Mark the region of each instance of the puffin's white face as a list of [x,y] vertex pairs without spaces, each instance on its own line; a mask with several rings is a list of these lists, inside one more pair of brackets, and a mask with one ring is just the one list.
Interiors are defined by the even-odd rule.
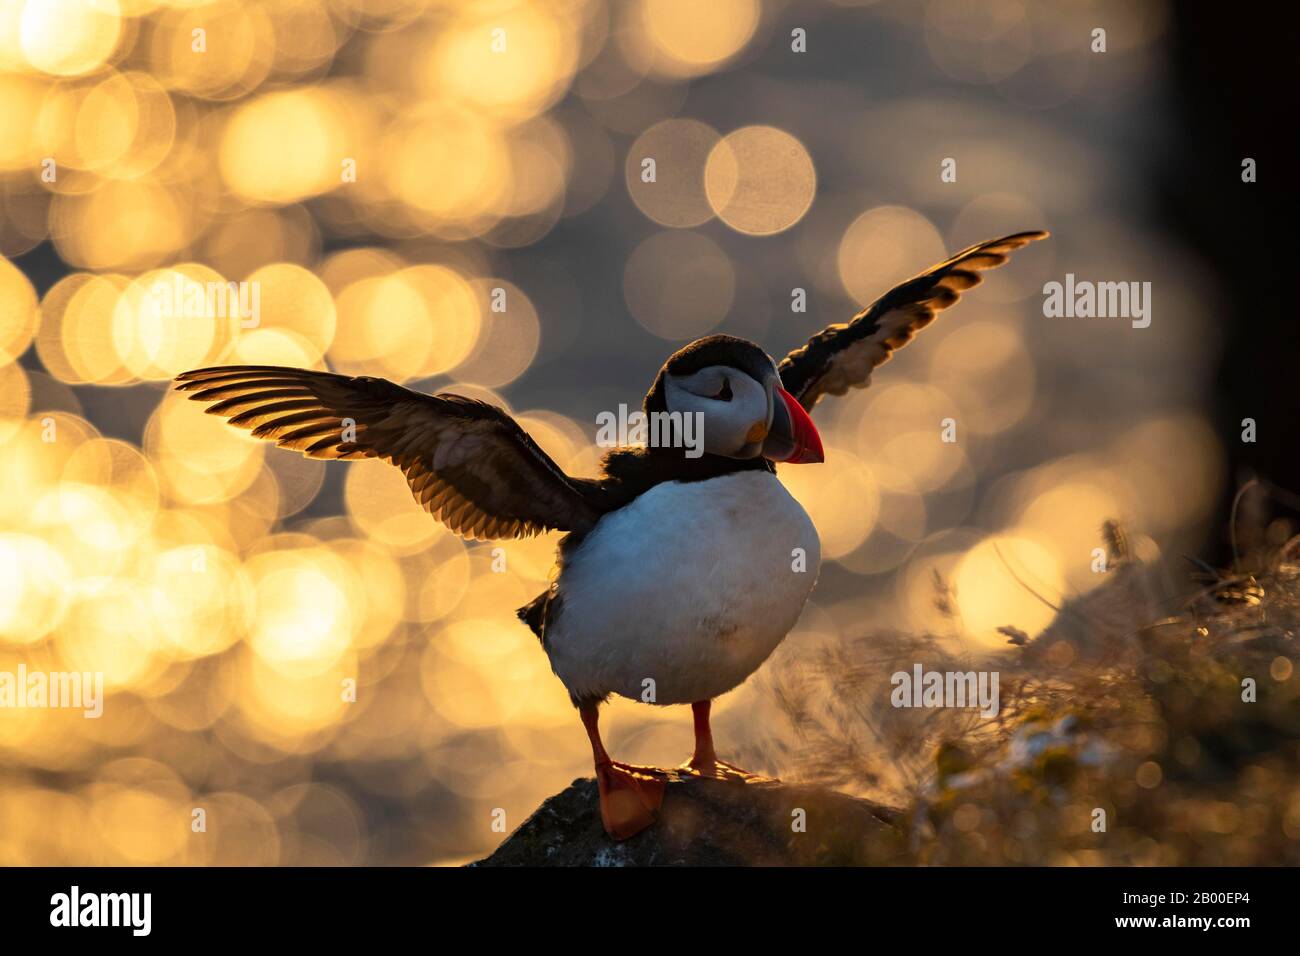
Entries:
[[750,459],[763,456],[775,461],[798,463],[823,461],[820,438],[807,413],[791,395],[782,388],[777,367],[773,364],[761,381],[739,368],[723,365],[708,366],[686,375],[665,374],[665,402],[668,412],[699,416],[703,433],[703,452],[738,459]]
[[717,365],[703,368],[689,375],[665,375],[665,401],[669,413],[700,414],[704,452],[734,458],[753,458],[760,454],[773,418],[774,398],[773,385],[780,380],[774,366],[767,382],[760,382],[739,369]]

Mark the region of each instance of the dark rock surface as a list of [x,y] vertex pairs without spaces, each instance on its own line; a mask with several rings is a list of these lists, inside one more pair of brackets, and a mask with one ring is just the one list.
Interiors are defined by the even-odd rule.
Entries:
[[616,843],[601,828],[596,780],[584,777],[550,798],[490,855],[473,866],[643,866],[786,865],[886,865],[905,861],[906,844],[895,810],[833,791],[772,781],[743,783],[686,776],[670,777],[657,824],[628,840]]

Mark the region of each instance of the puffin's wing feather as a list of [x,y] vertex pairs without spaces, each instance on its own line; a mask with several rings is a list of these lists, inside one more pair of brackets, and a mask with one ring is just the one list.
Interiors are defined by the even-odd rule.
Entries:
[[453,394],[423,395],[382,379],[274,366],[228,366],[189,371],[177,377],[178,389],[191,393],[190,399],[215,403],[205,411],[226,417],[230,423],[315,459],[381,458],[401,468],[418,503],[460,536],[479,539],[521,537],[548,530],[586,531],[600,515],[585,493],[591,483],[569,478],[508,413],[485,403]]
[[783,388],[794,396],[809,412],[824,394],[842,395],[850,388],[868,386],[873,369],[887,361],[895,350],[908,343],[918,330],[932,322],[937,312],[956,303],[962,293],[982,282],[981,271],[999,267],[1008,261],[1009,253],[1050,234],[1044,231],[1029,231],[975,244],[889,291],[848,322],[830,326],[811,338],[804,346],[791,352],[779,365]]

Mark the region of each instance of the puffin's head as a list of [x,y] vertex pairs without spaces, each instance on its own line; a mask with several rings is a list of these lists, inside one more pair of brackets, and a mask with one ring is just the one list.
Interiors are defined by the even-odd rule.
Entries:
[[777,462],[808,463],[824,461],[821,439],[808,414],[794,397],[784,390],[774,360],[756,344],[737,337],[719,334],[698,339],[670,356],[661,369],[643,404],[646,414],[665,413],[699,414],[702,425],[704,453],[739,459],[751,459],[761,456]]

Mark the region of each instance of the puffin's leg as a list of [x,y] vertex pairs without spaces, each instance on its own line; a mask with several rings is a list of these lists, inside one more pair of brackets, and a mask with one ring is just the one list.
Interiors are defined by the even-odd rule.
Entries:
[[625,840],[652,824],[663,799],[665,782],[614,763],[606,751],[600,738],[598,727],[598,705],[593,703],[580,706],[580,715],[591,742],[599,792],[602,822],[606,831],[616,840]]
[[757,782],[771,779],[754,774],[717,759],[711,732],[710,721],[711,700],[705,700],[692,703],[695,735],[695,749],[691,758],[681,769],[688,770],[700,776],[748,782]]
[[711,700],[705,700],[692,703],[694,724],[695,744],[694,752],[686,766],[699,773],[711,774],[715,772],[717,764],[716,754],[711,733],[710,720]]

